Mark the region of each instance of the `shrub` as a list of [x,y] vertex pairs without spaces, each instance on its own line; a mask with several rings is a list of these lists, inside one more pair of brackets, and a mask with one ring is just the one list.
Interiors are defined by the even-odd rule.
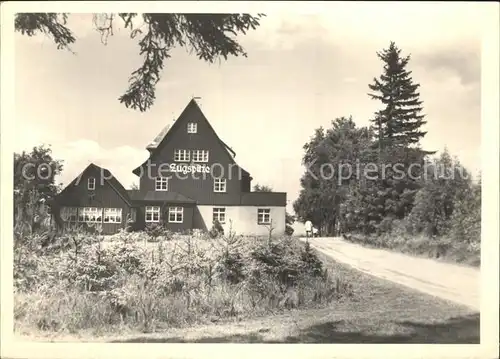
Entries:
[[218,220],[214,220],[213,225],[209,232],[209,236],[213,239],[217,238],[222,235],[224,235],[224,229],[221,224]]
[[223,254],[218,258],[215,270],[218,275],[218,277],[232,284],[236,284],[240,283],[245,279],[244,266],[244,260],[242,255],[238,252],[229,252]]
[[138,234],[122,232],[109,241],[103,241],[96,237],[73,234],[67,238],[74,246],[60,251],[43,254],[26,246],[17,248],[15,254],[16,322],[24,328],[31,327],[47,331],[70,332],[91,328],[102,333],[124,326],[145,331],[155,330],[159,324],[171,326],[183,326],[219,318],[270,313],[303,306],[323,305],[346,294],[349,288],[342,280],[328,277],[315,253],[310,247],[288,237],[277,239],[243,237],[232,234],[207,241],[188,236],[167,242],[147,243],[136,236],[149,237],[147,233]]
[[173,233],[167,229],[163,223],[151,223],[153,224],[148,224],[146,227],[146,232],[149,238],[148,239],[149,242],[157,242],[162,239],[169,240],[173,239]]

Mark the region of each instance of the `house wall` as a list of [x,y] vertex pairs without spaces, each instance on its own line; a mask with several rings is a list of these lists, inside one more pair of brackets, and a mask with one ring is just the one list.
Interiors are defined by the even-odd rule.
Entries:
[[[170,230],[174,232],[180,232],[192,229],[193,227],[193,220],[195,208],[195,205],[191,204],[182,204],[160,205],[156,203],[152,203],[148,204],[143,204],[137,208],[137,215],[136,222],[133,226],[133,228],[138,229],[143,229],[149,224],[153,224],[155,223],[146,223],[145,218],[146,211],[145,208],[147,206],[153,206],[160,207],[160,221],[158,223],[163,225]],[[169,207],[183,207],[183,223],[172,223],[168,222]]]
[[[143,166],[140,178],[140,192],[155,191],[155,179],[156,175],[170,176],[168,187],[169,191],[177,192],[195,200],[200,204],[219,204],[234,205],[239,204],[241,191],[249,190],[250,184],[248,176],[244,178],[243,173],[226,150],[199,109],[192,106],[177,120],[178,124],[174,124],[163,147],[158,148],[150,159],[150,167]],[[190,164],[190,162],[174,162],[174,153],[176,149],[191,150],[209,150],[209,158],[207,163],[197,163],[193,165],[205,165],[211,168],[211,173],[196,173],[192,174],[172,173],[167,171],[168,165],[173,164]],[[226,193],[214,193],[214,177],[221,176],[226,179]],[[187,133],[187,124],[192,122],[197,123],[197,134]]]
[[286,207],[282,206],[264,206],[260,207],[254,206],[225,206],[197,205],[198,214],[196,211],[193,224],[195,228],[208,229],[212,228],[213,218],[213,207],[222,207],[226,208],[226,221],[222,225],[224,229],[224,233],[229,233],[230,229],[238,235],[269,235],[269,226],[258,224],[257,219],[257,212],[259,208],[269,208],[273,228],[272,235],[283,235],[285,232],[285,219]]
[[183,207],[183,223],[172,223],[168,222],[168,209],[170,206],[164,208],[162,212],[163,219],[166,227],[170,230],[174,232],[182,232],[193,228],[193,219],[194,205],[172,205],[172,207]]
[[[102,223],[103,234],[108,234],[115,233],[121,228],[126,228],[126,221],[129,211],[129,207],[123,198],[110,186],[108,182],[102,179],[102,173],[96,168],[90,168],[83,173],[81,177],[68,186],[61,192],[57,198],[57,206],[60,211],[60,207],[87,207],[110,208],[122,208],[122,223]],[[89,176],[96,178],[95,186],[95,190],[87,190]],[[78,226],[89,227],[84,223],[77,223]]]

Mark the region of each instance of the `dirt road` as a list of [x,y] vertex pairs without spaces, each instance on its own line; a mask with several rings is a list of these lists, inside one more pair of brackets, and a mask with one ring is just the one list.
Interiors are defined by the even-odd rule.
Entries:
[[349,265],[363,272],[401,284],[431,295],[462,304],[479,311],[480,307],[479,293],[480,289],[480,271],[476,269],[437,261],[430,259],[414,257],[384,250],[367,248],[347,242],[339,238],[315,238],[309,240],[311,245],[318,250],[338,261]]

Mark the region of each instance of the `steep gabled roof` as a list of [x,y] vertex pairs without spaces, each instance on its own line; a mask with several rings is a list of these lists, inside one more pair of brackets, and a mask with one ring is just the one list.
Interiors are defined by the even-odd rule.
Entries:
[[117,194],[130,206],[131,202],[126,189],[123,186],[108,169],[103,168],[94,164],[95,163],[90,163],[82,172],[61,191],[58,196],[62,195],[70,186],[75,185],[86,172],[92,170],[97,170],[102,174],[104,179]]
[[[195,100],[193,97],[176,121],[171,125],[166,125],[163,129],[147,147],[150,153],[150,158],[165,145],[171,133],[173,133],[175,129],[179,127],[182,121],[185,117],[189,111],[193,109],[199,112],[216,138],[226,151],[233,162],[236,155],[235,151],[230,148],[226,143],[221,140]],[[133,170],[134,174],[138,175],[141,167],[145,165],[147,161],[145,161],[142,165]]]
[[170,123],[169,125],[166,125],[162,130],[154,139],[146,148],[146,149],[150,151],[154,150],[163,139],[169,131],[171,127]]

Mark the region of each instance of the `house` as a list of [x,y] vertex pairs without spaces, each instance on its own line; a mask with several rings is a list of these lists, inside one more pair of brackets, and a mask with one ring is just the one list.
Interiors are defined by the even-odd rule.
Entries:
[[151,224],[162,224],[172,231],[180,232],[194,229],[209,230],[216,219],[222,224],[226,233],[230,228],[237,234],[265,235],[269,233],[269,226],[273,228],[273,234],[283,234],[285,229],[286,192],[251,192],[251,175],[236,163],[234,151],[220,139],[194,99],[192,99],[176,121],[164,129],[147,148],[150,157],[132,171],[139,179],[139,190],[128,190],[107,170],[92,163],[58,195],[53,206],[57,211],[59,220],[66,225],[83,225],[89,228],[101,228],[104,234],[115,233],[129,223],[132,228],[140,230]]

